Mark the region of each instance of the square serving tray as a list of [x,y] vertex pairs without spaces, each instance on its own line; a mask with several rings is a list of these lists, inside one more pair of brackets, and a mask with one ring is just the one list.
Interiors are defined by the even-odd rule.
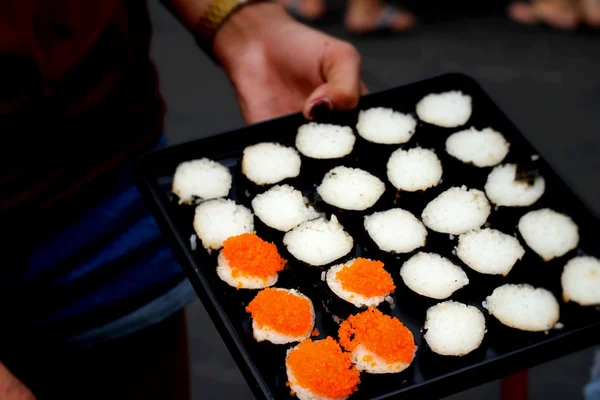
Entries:
[[[355,111],[334,113],[323,121],[355,127],[359,110],[379,106],[414,114],[416,103],[426,94],[457,89],[473,97],[473,115],[465,126],[457,129],[444,129],[420,122],[412,139],[405,145],[375,145],[358,137],[353,153],[341,160],[317,162],[304,158],[300,177],[289,181],[322,211],[335,214],[355,241],[355,248],[345,259],[358,256],[382,260],[395,280],[394,307],[385,302],[379,308],[385,313],[398,317],[413,333],[418,349],[414,363],[400,374],[378,375],[362,374],[359,389],[350,399],[416,398],[435,398],[445,396],[519,371],[600,342],[600,310],[596,307],[583,307],[562,301],[560,275],[567,260],[578,254],[598,255],[599,220],[540,156],[474,79],[460,74],[447,74],[430,79],[364,96]],[[466,267],[452,252],[458,238],[429,231],[426,247],[416,250],[436,252],[462,266],[470,280],[469,284],[450,298],[478,307],[484,312],[488,331],[480,348],[464,357],[444,357],[434,354],[424,342],[422,329],[427,308],[436,303],[410,292],[399,277],[399,266],[413,254],[391,255],[379,251],[365,233],[362,223],[364,215],[394,207],[405,208],[419,217],[426,204],[450,186],[465,186],[482,190],[491,168],[477,168],[460,163],[445,152],[444,141],[452,133],[473,126],[479,129],[491,127],[502,133],[511,144],[510,151],[504,162],[511,162],[537,169],[546,180],[546,192],[533,206],[521,208],[494,208],[488,220],[488,226],[518,237],[527,253],[506,277],[481,275]],[[206,309],[257,398],[292,399],[286,380],[284,364],[286,350],[290,347],[255,341],[252,336],[250,319],[244,308],[256,294],[256,290],[236,290],[220,280],[216,273],[216,251],[211,254],[203,249],[199,240],[195,251],[191,243],[194,206],[179,205],[177,197],[171,194],[172,177],[178,163],[207,156],[229,167],[234,177],[229,197],[251,209],[251,197],[262,189],[251,186],[240,171],[242,150],[249,145],[270,140],[293,147],[297,128],[306,122],[299,113],[225,133],[165,148],[145,155],[139,161],[137,171],[139,188],[159,223]],[[562,328],[542,333],[528,333],[504,327],[482,307],[482,301],[498,286],[506,283],[527,283],[551,290],[560,302]],[[316,339],[337,335],[338,319],[360,310],[339,304],[321,279],[321,268],[307,266],[295,260],[282,245],[283,234],[267,227],[255,218],[256,234],[275,243],[289,263],[275,286],[298,289],[312,299],[316,310],[316,328],[320,333]],[[546,263],[524,244],[517,232],[517,221],[527,211],[547,207],[571,216],[579,226],[581,238],[579,248],[558,259]],[[315,195],[315,188],[327,170],[336,165],[360,167],[376,175],[386,183],[386,192],[372,208],[364,212],[343,212],[324,205]],[[443,183],[422,193],[397,193],[386,177],[386,163],[391,152],[399,147],[409,148],[418,146],[435,149],[444,167]]]

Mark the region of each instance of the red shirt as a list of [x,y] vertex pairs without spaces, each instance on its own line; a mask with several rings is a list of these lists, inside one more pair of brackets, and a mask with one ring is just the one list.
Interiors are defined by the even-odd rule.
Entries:
[[65,207],[81,193],[90,193],[99,180],[137,154],[161,134],[164,114],[164,105],[159,93],[156,72],[149,56],[151,28],[145,0],[0,0],[0,131],[3,139],[1,145],[0,209],[3,215],[20,210],[29,215],[44,215],[57,208]]

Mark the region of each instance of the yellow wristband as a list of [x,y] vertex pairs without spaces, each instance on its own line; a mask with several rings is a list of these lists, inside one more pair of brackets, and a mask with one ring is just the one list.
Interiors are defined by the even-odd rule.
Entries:
[[244,5],[261,1],[268,1],[266,0],[212,0],[209,6],[201,18],[194,33],[198,44],[208,56],[218,63],[214,56],[213,47],[214,38],[219,29],[226,21],[236,11]]

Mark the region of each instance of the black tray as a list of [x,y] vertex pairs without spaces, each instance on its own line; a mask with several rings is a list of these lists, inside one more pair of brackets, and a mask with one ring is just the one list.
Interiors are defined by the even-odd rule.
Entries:
[[[488,221],[492,227],[514,235],[519,217],[531,209],[550,207],[571,216],[580,227],[580,248],[547,264],[523,244],[528,252],[506,278],[485,276],[463,267],[472,282],[453,295],[452,299],[477,306],[486,316],[488,331],[480,349],[462,358],[445,358],[434,354],[427,348],[421,332],[426,310],[433,302],[413,294],[401,281],[398,268],[411,255],[393,256],[378,251],[365,233],[362,224],[363,213],[334,210],[315,199],[314,188],[329,168],[336,164],[361,167],[380,177],[387,185],[386,193],[368,213],[398,206],[420,215],[425,204],[451,185],[482,189],[491,168],[480,169],[464,165],[448,156],[444,150],[445,137],[460,129],[443,129],[420,122],[411,141],[402,147],[420,146],[435,149],[444,166],[444,178],[440,185],[421,194],[402,193],[397,197],[385,174],[386,159],[398,146],[373,145],[358,137],[353,153],[339,162],[317,162],[304,158],[300,178],[289,181],[311,199],[316,200],[316,207],[329,213],[334,212],[356,241],[356,248],[348,257],[361,256],[383,260],[398,286],[394,295],[396,307],[392,309],[385,301],[379,308],[386,313],[396,315],[413,333],[419,349],[411,367],[400,374],[382,375],[362,374],[358,393],[352,394],[351,399],[379,399],[393,396],[429,398],[445,396],[516,372],[600,342],[600,310],[561,302],[561,318],[564,328],[543,333],[526,333],[505,327],[482,309],[481,302],[496,287],[506,282],[527,283],[548,288],[561,300],[560,274],[565,261],[577,254],[598,255],[596,235],[600,228],[596,217],[553,171],[543,158],[533,162],[534,149],[473,79],[459,74],[448,74],[436,78],[368,95],[362,98],[358,110],[379,105],[414,114],[416,104],[425,94],[450,90],[461,90],[473,97],[473,114],[466,126],[474,126],[480,129],[490,126],[504,134],[512,146],[505,162],[515,162],[539,169],[546,180],[546,193],[532,208],[501,208],[493,211]],[[297,127],[306,122],[299,113],[229,132],[156,151],[141,158],[138,168],[139,187],[177,255],[196,291],[257,398],[290,398],[284,367],[285,350],[289,347],[257,342],[252,338],[249,315],[243,309],[257,292],[253,290],[237,290],[220,281],[215,272],[216,254],[209,255],[199,243],[195,252],[191,250],[193,207],[180,205],[170,191],[173,172],[179,163],[193,158],[209,157],[229,167],[235,175],[230,197],[250,208],[251,195],[260,190],[248,183],[239,170],[242,151],[246,146],[263,141],[274,141],[293,146]],[[337,338],[337,326],[332,315],[324,310],[323,303],[333,312],[342,317],[359,311],[334,299],[321,277],[321,269],[302,265],[286,252],[281,243],[282,234],[267,227],[255,218],[256,231],[262,238],[275,241],[288,263],[276,286],[298,289],[312,299],[316,309],[316,326],[322,338],[329,335]],[[423,250],[437,252],[462,265],[452,251],[457,239],[429,231],[428,242]],[[355,127],[358,111],[331,115],[327,121]]]

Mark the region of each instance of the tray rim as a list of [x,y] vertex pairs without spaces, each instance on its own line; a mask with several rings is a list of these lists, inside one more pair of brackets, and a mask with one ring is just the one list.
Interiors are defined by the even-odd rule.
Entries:
[[[233,134],[247,129],[251,126],[255,128],[280,120],[298,118],[302,114],[298,112],[251,124],[247,124],[237,127],[150,151],[138,157],[135,163],[135,179],[142,196],[159,225],[179,262],[188,270],[195,272],[186,276],[194,288],[206,311],[253,393],[258,398],[274,398],[272,392],[246,351],[241,339],[228,319],[227,314],[219,306],[210,284],[203,274],[197,273],[193,256],[188,248],[182,245],[187,240],[180,236],[164,205],[159,199],[160,195],[145,176],[146,165],[149,159],[166,152],[174,152],[193,143],[200,143],[217,136]],[[497,356],[492,363],[485,363],[476,369],[471,366],[465,367],[408,387],[404,387],[373,399],[388,399],[403,395],[407,398],[416,398],[428,392],[434,392],[436,396],[446,396],[509,375],[504,372],[511,369],[515,373],[600,343],[600,320],[595,324],[579,328],[557,337]],[[420,83],[454,76],[464,80],[469,80],[490,99],[495,111],[505,119],[512,129],[518,132],[523,140],[544,159],[544,155],[530,141],[493,99],[485,88],[472,76],[459,72],[448,72],[369,93],[360,97],[366,98]],[[600,222],[600,213],[596,212],[589,202],[565,180],[563,174],[550,165],[552,171],[581,203],[594,218],[596,222]],[[477,376],[482,367],[491,370],[483,379],[465,379],[468,375]],[[516,357],[522,359],[518,368],[503,367],[499,368],[499,364],[514,363]],[[451,379],[459,382],[452,385],[444,385]],[[503,373],[492,372],[496,369],[502,369]],[[550,346],[554,348],[553,352],[546,351]],[[433,387],[442,388],[437,390],[431,390]]]

